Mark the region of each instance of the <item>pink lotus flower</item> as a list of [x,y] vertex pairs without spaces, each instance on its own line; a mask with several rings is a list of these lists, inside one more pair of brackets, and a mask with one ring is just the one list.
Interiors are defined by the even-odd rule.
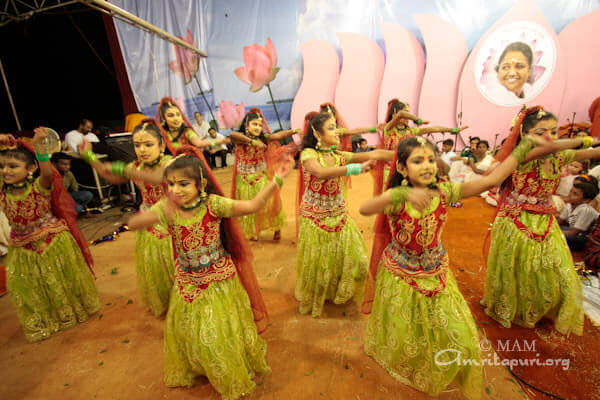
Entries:
[[[186,84],[190,83],[198,71],[199,67],[199,55],[193,51],[174,45],[176,60],[169,63],[169,68],[175,73],[184,77],[184,83]],[[177,37],[195,47],[197,46],[194,41],[190,30],[187,29],[186,39],[180,36]]]
[[255,43],[250,46],[245,46],[243,52],[244,62],[244,66],[236,69],[235,72],[239,79],[250,85],[250,91],[255,92],[259,91],[264,86],[269,84],[276,76],[279,70],[276,66],[277,62],[277,56],[275,48],[270,38],[268,38],[265,48]]
[[245,108],[243,102],[236,106],[233,102],[227,101],[222,101],[219,105],[219,109],[217,112],[217,119],[220,127],[226,129],[231,129],[239,127],[244,117],[245,113]]

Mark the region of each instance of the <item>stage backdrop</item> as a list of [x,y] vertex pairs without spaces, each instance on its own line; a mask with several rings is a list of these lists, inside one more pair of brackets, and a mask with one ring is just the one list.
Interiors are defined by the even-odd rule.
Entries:
[[[384,64],[374,63],[368,77],[370,84],[368,110],[351,109],[350,103],[364,106],[363,102],[344,102],[345,113],[362,113],[365,117],[357,118],[344,114],[347,121],[354,118],[362,123],[380,123],[387,96],[420,103],[411,105],[411,109],[428,113],[420,115],[434,123],[455,126],[460,122],[473,122],[473,112],[462,108],[481,101],[487,112],[501,111],[501,115],[512,115],[521,104],[534,105],[537,99],[549,101],[563,124],[576,112],[576,121],[587,121],[587,107],[598,94],[589,88],[600,88],[600,73],[588,63],[582,64],[576,74],[569,73],[568,65],[578,66],[576,59],[600,59],[600,48],[569,39],[579,37],[600,37],[599,0],[500,0],[493,2],[474,0],[425,0],[418,2],[395,0],[261,0],[250,1],[223,0],[111,0],[117,5],[176,35],[190,41],[209,55],[196,68],[178,57],[173,45],[121,22],[116,22],[117,31],[132,88],[140,111],[154,116],[159,99],[166,94],[183,100],[189,118],[198,109],[208,120],[212,119],[206,101],[215,113],[217,104],[223,100],[263,109],[272,130],[279,127],[267,87],[254,92],[233,73],[235,69],[244,66],[244,47],[256,43],[263,47],[270,37],[276,49],[279,71],[271,86],[283,128],[289,127],[292,107],[303,77],[303,54],[311,54],[311,75],[314,80],[317,52],[303,46],[330,44],[338,52],[341,74],[332,73],[332,54],[324,53],[324,83],[327,87],[316,95],[341,100],[330,91],[335,79],[343,75],[344,64],[340,42],[345,33],[357,34],[379,46],[384,57]],[[398,46],[406,46],[410,73],[404,78],[416,82],[412,85],[396,86],[400,93],[392,95],[390,71],[384,72],[388,32],[395,29],[407,32]],[[497,132],[503,137],[510,122],[495,115],[477,114],[475,118],[490,119],[491,123],[475,124],[477,129],[464,131],[464,136],[481,136],[493,142]],[[532,52],[526,79],[508,77],[510,67],[522,67],[518,54],[513,51],[510,57],[499,58],[515,42],[524,42]],[[454,29],[453,44],[459,51],[433,53],[441,38],[435,36]],[[302,115],[310,105],[299,100],[293,125],[299,127]],[[449,27],[444,30],[426,25],[441,20]],[[568,24],[570,31],[562,42],[556,39]],[[437,100],[435,90],[446,95],[455,98]],[[453,65],[443,77],[444,61]],[[418,66],[425,51],[425,72]],[[579,87],[584,88],[585,98],[576,96]],[[449,52],[453,60],[443,60]],[[422,47],[416,50],[413,41]],[[465,45],[469,55],[462,53]],[[425,50],[432,52],[429,59]]]

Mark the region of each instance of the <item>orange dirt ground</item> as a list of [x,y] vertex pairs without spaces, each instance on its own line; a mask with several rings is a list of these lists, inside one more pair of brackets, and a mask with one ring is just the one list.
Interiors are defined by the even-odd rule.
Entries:
[[[38,344],[27,344],[8,295],[0,299],[0,399],[220,399],[205,378],[199,378],[193,388],[167,388],[163,382],[163,320],[157,319],[139,303],[136,287],[134,261],[134,233],[126,232],[118,240],[91,247],[96,263],[97,283],[103,303],[101,310],[88,321]],[[323,316],[317,319],[298,314],[296,301],[293,294],[295,282],[295,225],[294,200],[297,175],[295,170],[285,184],[282,195],[288,219],[280,244],[273,243],[267,235],[251,245],[255,256],[255,270],[269,310],[271,325],[263,336],[268,344],[268,360],[273,372],[270,376],[256,378],[258,385],[250,399],[342,399],[346,400],[387,399],[426,399],[425,395],[397,382],[363,351],[363,337],[367,319],[353,303],[344,306],[326,305]],[[455,250],[470,256],[470,269],[477,271],[482,263],[481,246],[491,211],[480,199],[466,200],[463,209],[451,209],[443,240],[457,247],[449,249],[450,258]],[[485,366],[482,398],[505,399],[527,398],[526,394],[502,366]],[[356,221],[367,243],[371,248],[373,217],[361,217],[357,210],[362,200],[372,196],[372,178],[368,174],[353,178],[353,186],[350,190],[350,214]],[[112,230],[126,220],[118,215],[107,220],[107,214],[81,220],[88,239],[94,239]],[[472,222],[480,227],[474,238],[470,237],[467,246],[461,246],[460,237],[465,228],[464,221],[452,216],[469,209],[482,218]],[[231,168],[216,171],[217,178],[228,192],[231,184]],[[458,389],[451,387],[439,397],[445,399],[461,399]],[[451,263],[459,282],[462,273],[455,271],[461,266]],[[102,226],[92,229],[93,222]]]

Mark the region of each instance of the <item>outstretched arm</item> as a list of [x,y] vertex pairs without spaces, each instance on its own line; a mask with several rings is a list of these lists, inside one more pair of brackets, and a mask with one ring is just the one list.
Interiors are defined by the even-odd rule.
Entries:
[[[47,189],[51,188],[52,184],[52,165],[50,161],[50,157],[48,153],[40,154],[36,152],[35,156],[38,161],[40,172],[39,181],[42,187]],[[48,132],[46,128],[41,127],[34,130],[35,134],[32,140],[33,144],[41,144],[42,141],[48,137]]]
[[259,147],[259,148],[263,147],[267,147],[266,146],[261,140],[257,139],[251,139],[250,137],[246,136],[240,132],[234,131],[233,130],[230,134],[231,139],[234,143],[239,144],[253,145]]
[[416,188],[405,186],[399,186],[391,189],[373,198],[368,200],[360,207],[359,212],[363,215],[368,216],[383,213],[386,208],[391,205],[399,205],[409,200],[413,206],[418,210],[424,210],[429,204],[436,191],[426,188]]
[[300,132],[300,129],[289,129],[291,130],[286,130],[277,132],[270,135],[269,135],[268,139],[269,141],[276,140],[281,140],[289,137]]
[[352,157],[352,161],[360,163],[370,161],[386,161],[391,162],[394,157],[394,151],[378,149],[369,152],[359,153],[353,153]]
[[129,219],[127,224],[130,230],[135,230],[144,229],[148,227],[152,226],[158,223],[160,219],[157,213],[153,211],[144,211],[146,212],[139,213],[134,215]]
[[274,193],[278,189],[283,185],[283,181],[289,174],[291,172],[294,161],[292,157],[289,155],[279,168],[273,180],[267,185],[251,200],[233,200],[233,212],[232,217],[236,217],[253,214],[264,208],[268,200]]
[[462,126],[458,128],[452,128],[441,126],[432,126],[428,127],[420,128],[420,134],[424,134],[435,133],[439,132],[458,134],[459,132],[468,128],[468,126]]

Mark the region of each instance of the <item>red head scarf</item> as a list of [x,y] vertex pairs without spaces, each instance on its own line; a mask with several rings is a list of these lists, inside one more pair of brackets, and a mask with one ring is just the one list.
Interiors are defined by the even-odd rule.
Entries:
[[[62,177],[56,168],[52,165],[52,186],[51,201],[52,213],[57,217],[64,220],[81,251],[84,258],[91,272],[95,276],[93,269],[94,264],[92,256],[87,243],[76,221],[77,215],[75,202],[65,187],[63,181]],[[21,140],[17,140],[17,145],[35,154],[32,144]]]
[[590,135],[594,137],[600,137],[600,97],[597,97],[592,103],[589,109],[589,116],[591,123]]
[[[175,147],[164,129],[163,122],[166,124],[166,120],[164,122],[160,113],[161,108],[166,102],[178,108],[182,114],[183,124],[187,129],[192,129],[192,125],[186,116],[182,108],[173,98],[169,97],[164,97],[157,108],[156,116],[155,120],[159,123],[157,124],[163,133],[163,138],[165,139],[165,143],[170,153],[174,155],[176,151]],[[182,135],[178,138],[178,142],[182,145],[186,145],[190,144],[185,136],[185,129]]]

